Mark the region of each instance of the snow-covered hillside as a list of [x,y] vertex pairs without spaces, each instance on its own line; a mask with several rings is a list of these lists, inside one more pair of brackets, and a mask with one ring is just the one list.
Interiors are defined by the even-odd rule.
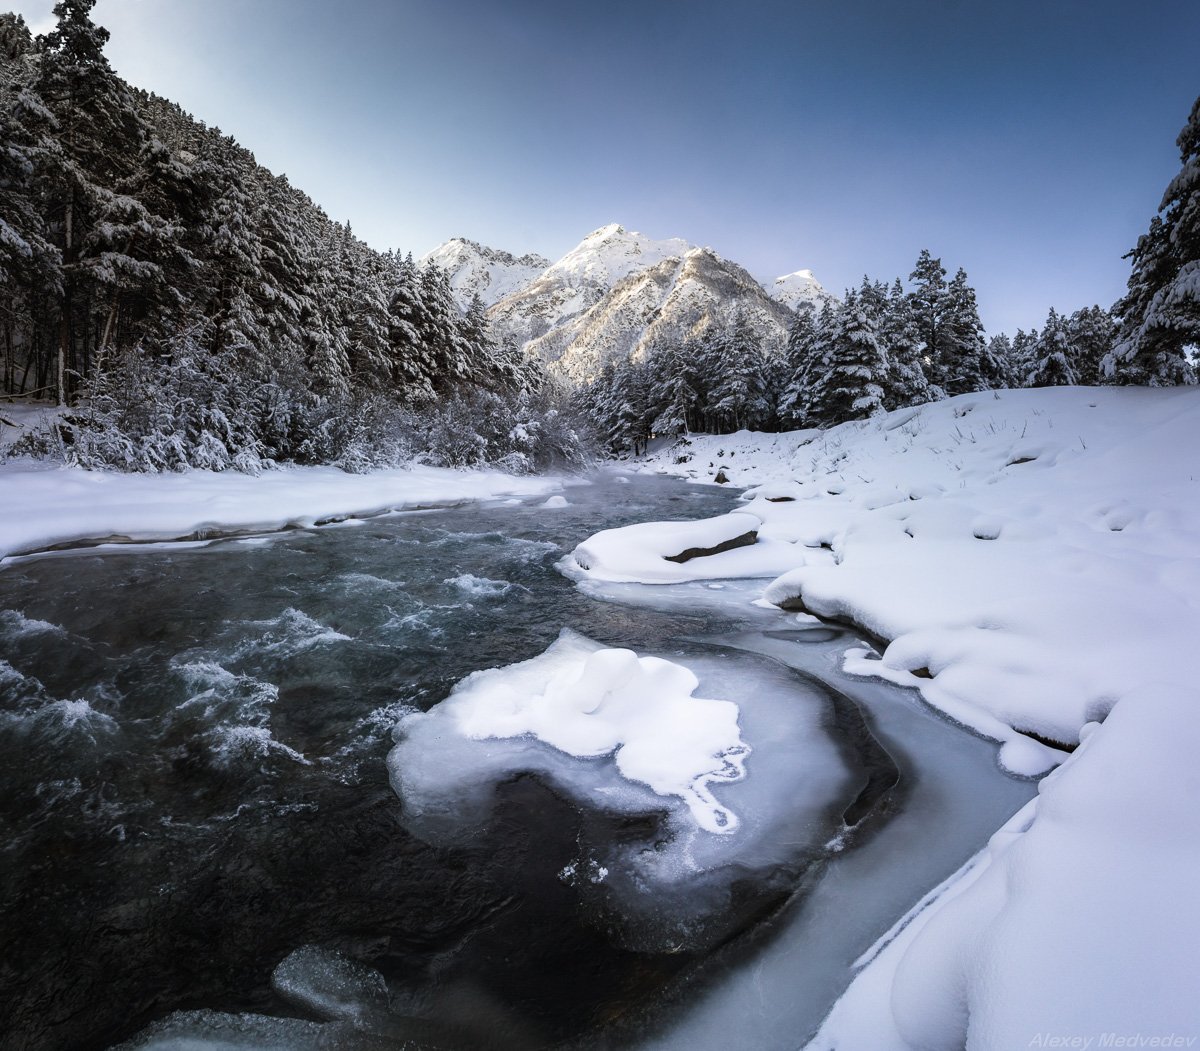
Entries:
[[[1038,1035],[1200,1034],[1200,1003],[1194,994],[1200,910],[1188,881],[1200,865],[1200,777],[1194,757],[1200,714],[1192,653],[1200,626],[1200,476],[1193,452],[1200,443],[1200,389],[1069,388],[972,394],[822,431],[694,437],[685,447],[661,451],[645,467],[710,482],[718,472],[748,489],[745,510],[704,525],[708,548],[747,536],[747,522],[757,523],[756,543],[677,564],[664,562],[661,530],[614,530],[579,545],[571,572],[598,581],[763,576],[766,599],[782,607],[854,622],[879,642],[846,653],[846,670],[907,685],[953,720],[1001,743],[999,762],[1019,775],[1045,777],[1038,800],[1001,831],[975,865],[924,903],[864,960],[865,967],[812,1046],[847,1051],[1028,1047]],[[647,574],[662,563],[672,575]]]
[[766,354],[780,353],[786,341],[791,312],[769,297],[747,272],[705,248],[694,248],[624,277],[585,314],[559,324],[548,333],[531,341],[526,347],[576,382],[589,382],[609,360],[639,359],[706,331],[711,325],[723,322],[734,309],[742,309],[748,317]]
[[446,271],[457,303],[464,310],[476,294],[486,306],[490,306],[516,291],[525,287],[550,265],[550,261],[536,254],[527,254],[517,257],[508,252],[487,247],[463,238],[453,238],[421,258],[419,262],[422,266],[433,264]]

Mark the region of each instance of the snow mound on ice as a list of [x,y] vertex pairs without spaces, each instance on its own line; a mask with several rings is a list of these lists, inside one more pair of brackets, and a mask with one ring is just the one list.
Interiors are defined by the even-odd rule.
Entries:
[[553,495],[540,505],[543,508],[551,509],[556,508],[561,508],[569,506],[569,502],[562,495]]
[[534,738],[567,755],[582,759],[610,758],[621,777],[646,787],[659,796],[676,797],[686,804],[697,826],[711,833],[732,833],[738,826],[737,816],[713,797],[710,785],[742,780],[750,748],[741,738],[736,704],[694,696],[699,680],[686,667],[655,657],[639,657],[630,650],[604,648],[566,632],[544,655],[508,668],[478,672],[461,682],[448,699],[428,713],[409,714],[397,727],[402,739],[389,760],[394,782],[399,782],[406,802],[415,801],[411,776],[414,756],[440,740],[456,737],[472,740]]

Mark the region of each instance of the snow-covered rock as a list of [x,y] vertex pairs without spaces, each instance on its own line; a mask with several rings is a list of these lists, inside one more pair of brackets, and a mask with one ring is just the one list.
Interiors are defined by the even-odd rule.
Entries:
[[550,261],[539,255],[527,254],[518,257],[508,252],[484,246],[464,238],[452,238],[418,260],[420,265],[436,265],[447,272],[451,289],[460,308],[465,310],[474,295],[478,295],[485,306],[490,306],[507,296],[525,287],[550,265]]

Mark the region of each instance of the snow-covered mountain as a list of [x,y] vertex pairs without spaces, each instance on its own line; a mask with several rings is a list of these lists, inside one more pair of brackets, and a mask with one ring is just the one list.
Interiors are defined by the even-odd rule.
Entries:
[[810,269],[802,269],[792,273],[760,282],[773,299],[794,310],[804,303],[819,309],[824,301],[833,297],[816,280]]
[[495,305],[489,312],[494,332],[500,339],[511,339],[523,345],[578,317],[595,305],[622,279],[635,272],[642,271],[672,257],[679,257],[694,247],[682,239],[654,240],[613,223],[596,230],[524,288],[515,292]]
[[487,247],[465,238],[452,238],[418,260],[422,266],[433,263],[448,272],[451,288],[460,307],[464,309],[477,294],[486,306],[490,306],[507,296],[525,287],[550,265],[550,261],[539,255],[528,254],[517,257],[508,252]]
[[766,294],[761,285],[739,266],[723,259],[708,248],[689,248],[681,255],[674,255],[624,277],[584,313],[564,321],[526,345],[527,352],[534,353],[561,374],[579,383],[593,380],[609,360],[641,359],[659,349],[678,344],[688,337],[701,335],[712,325],[726,319],[735,308],[744,311],[767,353],[779,352],[785,343],[792,312]]
[[782,347],[793,310],[804,304],[819,306],[829,295],[807,269],[759,283],[739,265],[677,237],[658,241],[613,222],[591,233],[554,264],[536,255],[516,256],[457,237],[426,255],[420,262],[437,264],[448,272],[452,290],[463,308],[475,293],[488,305],[493,332],[498,339],[521,346],[575,381],[590,381],[609,360],[643,356],[659,347],[699,334],[738,305],[748,314],[768,353]]

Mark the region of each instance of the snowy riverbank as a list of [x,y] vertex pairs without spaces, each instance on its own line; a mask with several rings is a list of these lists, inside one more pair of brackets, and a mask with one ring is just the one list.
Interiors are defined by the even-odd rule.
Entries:
[[106,542],[184,540],[246,532],[265,532],[422,507],[443,506],[474,500],[533,497],[562,490],[563,475],[518,476],[488,469],[456,470],[417,465],[353,475],[333,467],[283,467],[254,476],[234,471],[145,474],[81,470],[16,456],[5,462],[3,456],[19,438],[54,416],[56,408],[0,402],[0,558],[60,546]]
[[1200,623],[1200,389],[1059,388],[969,395],[823,431],[692,438],[688,447],[660,450],[644,467],[709,482],[719,473],[748,490],[745,509],[699,528],[694,549],[739,541],[757,521],[757,543],[681,562],[667,561],[664,532],[643,526],[601,534],[579,546],[572,573],[599,581],[761,577],[770,602],[856,623],[887,644],[882,653],[851,651],[846,670],[916,687],[931,706],[1001,744],[1000,761],[1015,773],[1034,777],[1061,763],[1029,810],[999,833],[965,880],[949,888],[868,965],[831,1016],[814,1047],[865,1050],[1035,1047],[1038,1036],[1101,1037],[1104,1033],[1200,1036],[1200,1010],[1192,993],[1200,909],[1184,884],[1200,862],[1200,832],[1194,814],[1200,794],[1192,743],[1200,733],[1200,704],[1192,654]]
[[506,497],[527,498],[558,491],[564,483],[560,476],[515,476],[491,470],[460,471],[418,466],[355,475],[330,467],[288,467],[253,476],[230,471],[220,473],[193,471],[175,474],[127,474],[73,469],[15,460],[0,467],[0,557],[66,545],[125,540],[151,541],[197,539],[236,532],[263,532],[407,509]]

